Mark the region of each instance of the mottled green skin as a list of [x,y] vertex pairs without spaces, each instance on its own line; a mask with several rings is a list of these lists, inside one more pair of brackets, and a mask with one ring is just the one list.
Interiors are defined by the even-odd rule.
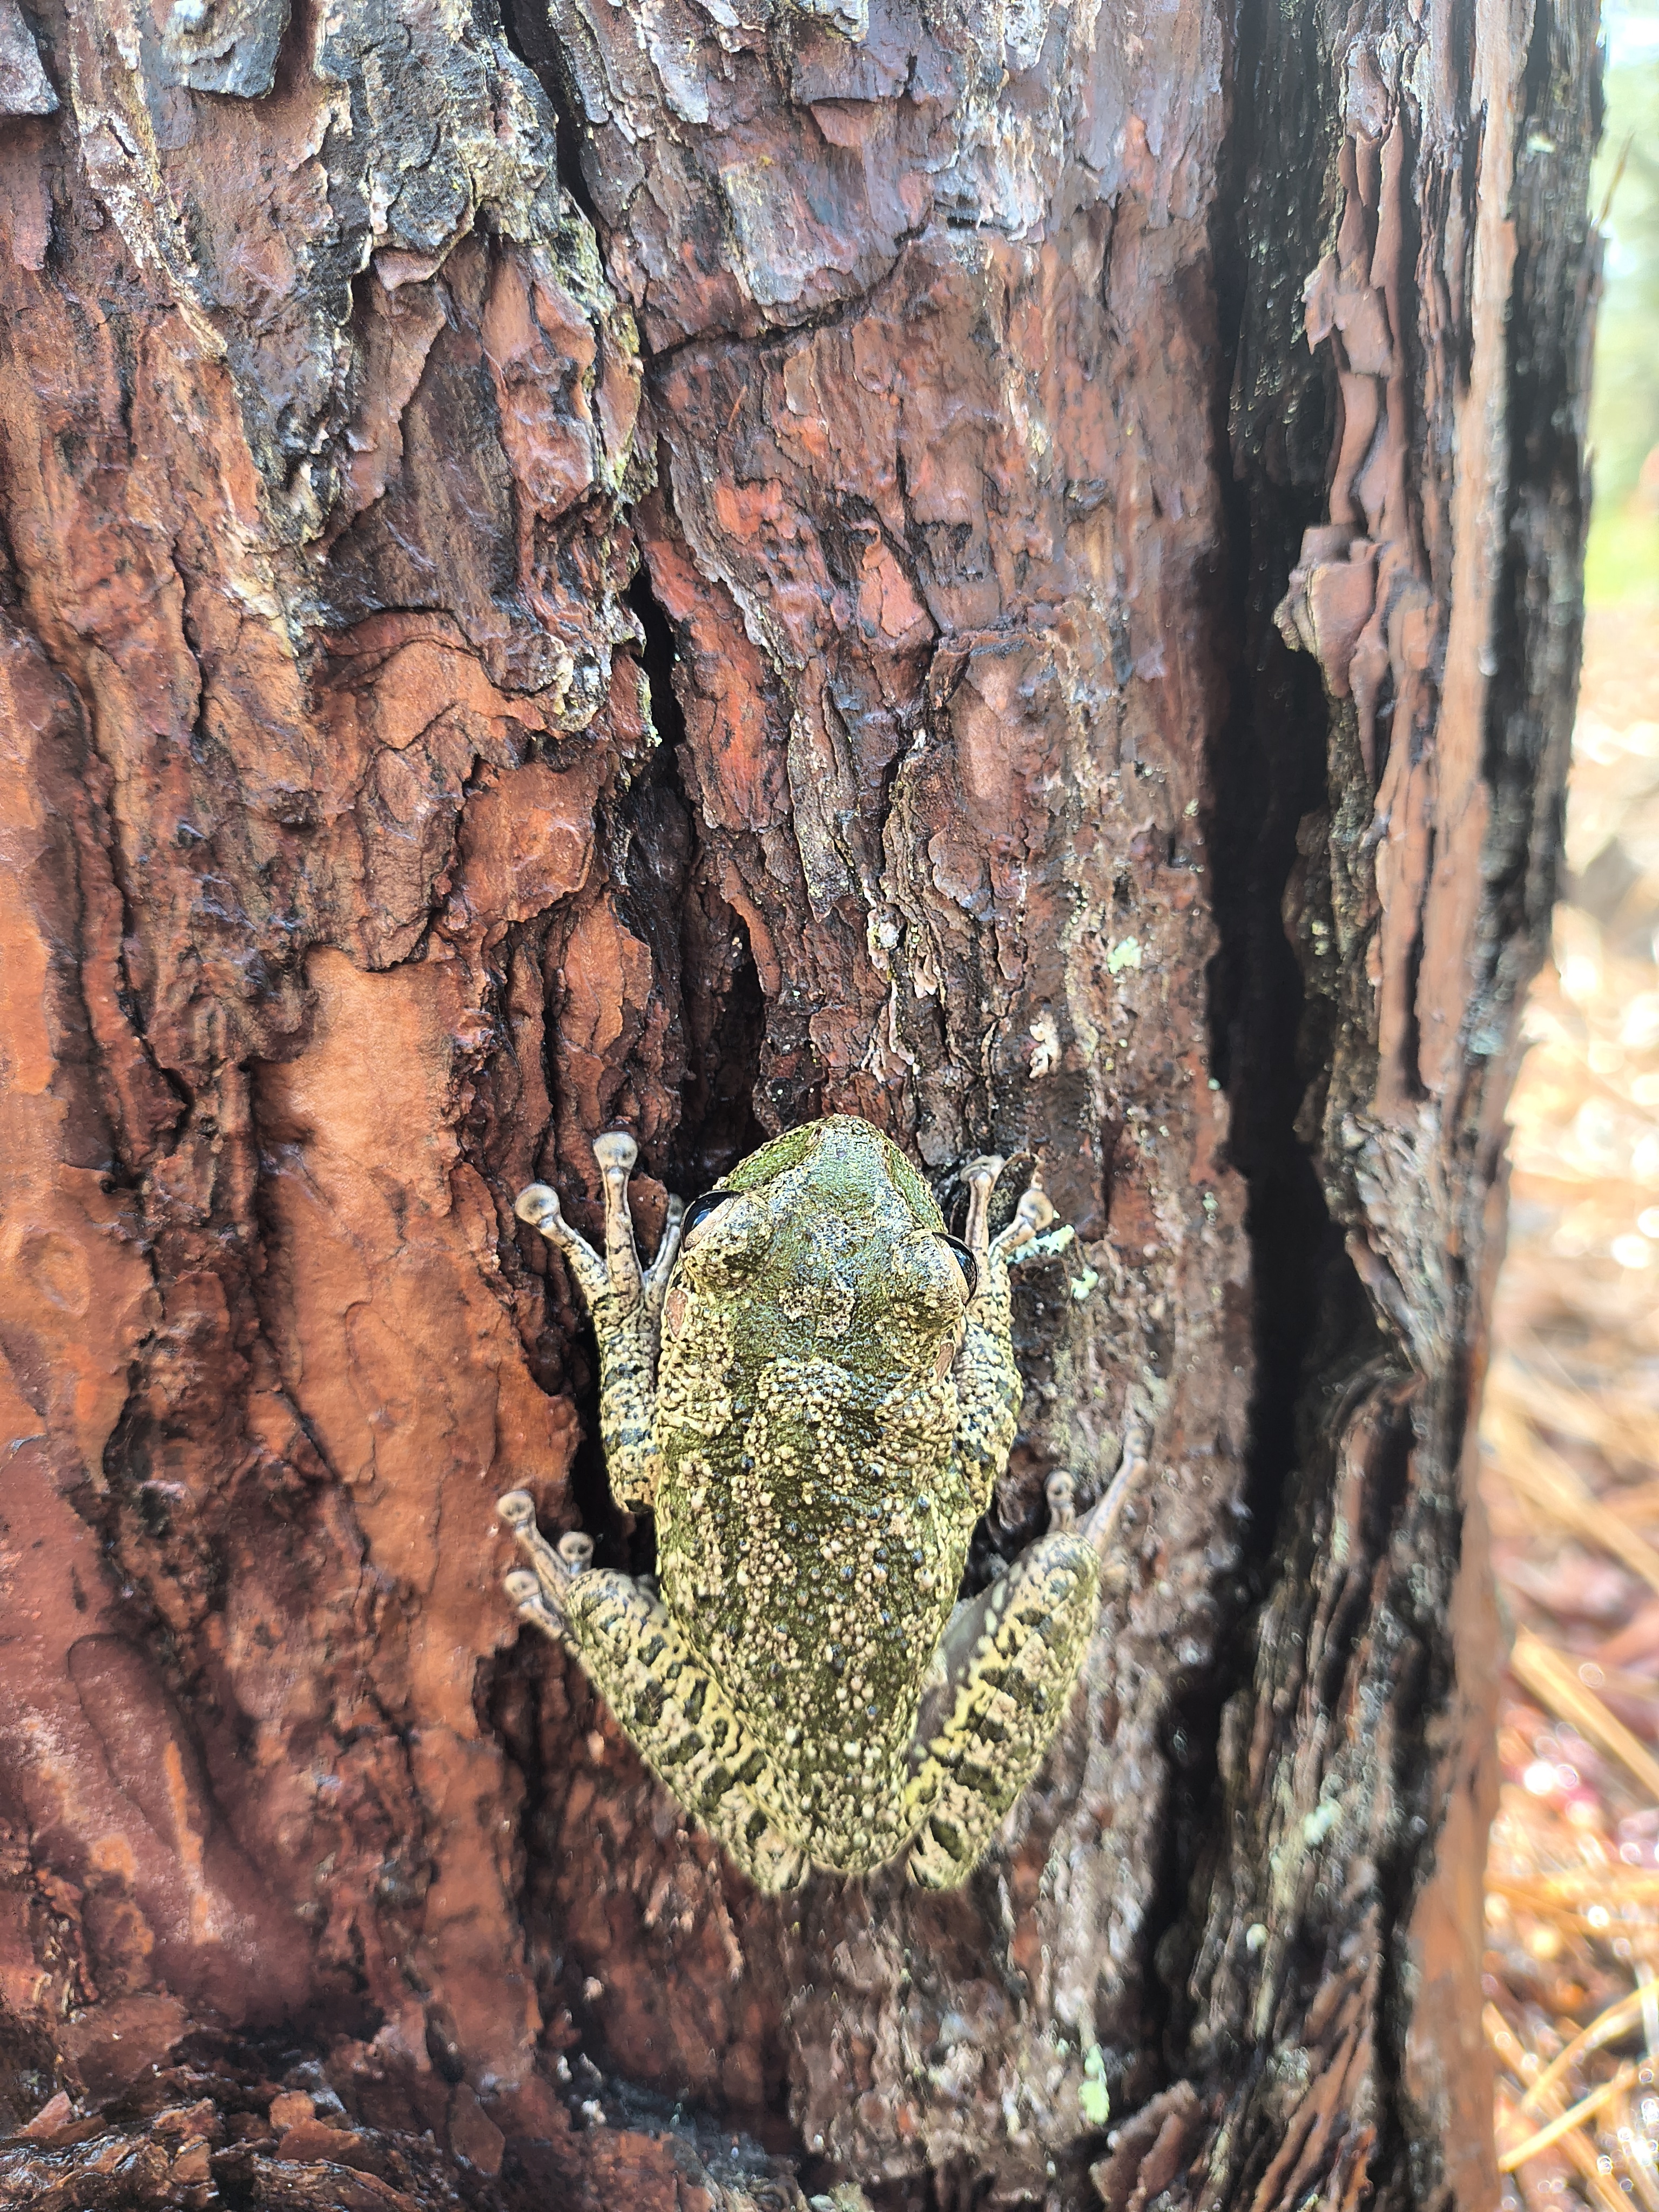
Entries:
[[[738,1195],[711,1224],[708,1240],[679,1260],[669,1290],[659,1361],[655,1434],[663,1469],[656,1502],[661,1593],[740,1711],[791,1771],[811,1856],[837,1864],[867,1855],[878,1826],[885,1857],[904,1840],[894,1824],[924,1674],[954,1604],[973,1524],[983,1510],[955,1449],[960,1404],[949,1364],[963,1327],[966,1290],[934,1200],[896,1150],[867,1125],[847,1118],[796,1133],[763,1149],[728,1181]],[[1002,1373],[989,1379],[998,1413],[1012,1417],[1017,1394]]]
[[[1066,1528],[1046,1537],[975,1606],[952,1613],[971,1533],[1009,1453],[1021,1389],[1009,1336],[1007,1261],[1032,1232],[1041,1200],[1028,1200],[1019,1225],[992,1242],[975,1205],[978,1287],[972,1297],[933,1195],[893,1145],[866,1122],[839,1115],[773,1140],[720,1186],[730,1197],[694,1226],[670,1273],[629,1282],[611,1222],[608,1267],[561,1222],[520,1204],[566,1252],[588,1295],[600,1346],[606,1461],[625,1503],[655,1507],[660,1598],[617,1574],[570,1571],[524,1525],[523,1504],[502,1502],[542,1582],[523,1611],[565,1635],[649,1762],[763,1887],[790,1887],[813,1864],[859,1872],[914,1844],[912,1878],[936,1887],[963,1880],[1041,1758],[1079,1666],[1095,1607],[1097,1563],[1090,1544]],[[625,1170],[611,1170],[606,1197],[625,1188]]]

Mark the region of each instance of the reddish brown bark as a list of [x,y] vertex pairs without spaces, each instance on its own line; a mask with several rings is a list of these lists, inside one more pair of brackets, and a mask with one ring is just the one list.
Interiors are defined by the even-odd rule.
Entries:
[[[18,2203],[781,2204],[1148,2206],[1484,2203],[1492,2189],[1475,1967],[1492,1627],[1468,1484],[1517,1002],[1547,915],[1576,655],[1593,17],[1587,0],[1333,9],[777,4],[382,8],[0,6],[4,526],[0,1344],[6,1401],[1,2036],[21,2138],[0,2160]],[[650,1540],[610,1507],[592,1449],[592,1358],[567,1285],[510,1212],[534,1175],[591,1226],[592,1137],[618,1115],[641,1136],[646,1223],[774,1130],[831,1107],[869,1115],[913,1151],[949,1203],[974,1152],[1032,1151],[1079,1245],[1022,1292],[1023,1435],[970,1571],[1033,1534],[1055,1465],[1096,1489],[1143,1449],[1085,1681],[1042,1775],[966,1890],[923,1899],[890,1875],[759,1899],[648,1778],[574,1666],[517,1630],[492,1500],[518,1485],[638,1565]]]

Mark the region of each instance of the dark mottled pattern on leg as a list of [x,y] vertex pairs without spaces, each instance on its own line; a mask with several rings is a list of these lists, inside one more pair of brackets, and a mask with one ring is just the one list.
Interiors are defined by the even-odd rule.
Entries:
[[984,1625],[956,1686],[952,1711],[928,1744],[905,1796],[907,1821],[917,1832],[908,1869],[911,1881],[928,1889],[952,1887],[964,1880],[987,1848],[1008,1808],[1035,1774],[1062,1718],[1086,1648],[1097,1609],[1099,1566],[1094,1549],[1085,1538],[1070,1532],[1042,1538],[988,1595]]
[[570,1644],[640,1754],[692,1816],[719,1840],[757,1887],[772,1893],[798,1886],[809,1869],[806,1856],[786,1838],[802,1826],[787,1779],[733,1712],[666,1609],[638,1584],[621,1574],[597,1571],[576,1578],[563,1595]]
[[641,1299],[625,1308],[620,1299],[606,1296],[593,1302],[592,1312],[600,1359],[600,1429],[605,1462],[613,1495],[626,1510],[637,1510],[653,1506],[660,1475],[660,1462],[653,1437],[659,1324],[658,1313]]

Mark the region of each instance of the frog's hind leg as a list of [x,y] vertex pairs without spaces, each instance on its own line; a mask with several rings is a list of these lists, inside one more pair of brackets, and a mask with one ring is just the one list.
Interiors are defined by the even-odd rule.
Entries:
[[905,1796],[906,1823],[915,1834],[908,1869],[910,1881],[923,1888],[945,1889],[961,1884],[983,1855],[1010,1805],[1032,1779],[1060,1724],[1083,1659],[1097,1608],[1100,1558],[1089,1534],[1066,1525],[1039,1540],[982,1595],[957,1609],[941,1646],[944,1680],[931,1704],[942,1717],[916,1748],[915,1771]]
[[806,1857],[782,1832],[772,1808],[787,1802],[774,1761],[738,1719],[722,1691],[661,1602],[629,1576],[590,1569],[591,1540],[567,1535],[556,1551],[536,1530],[533,1504],[526,1492],[503,1496],[497,1506],[531,1565],[506,1578],[521,1617],[569,1646],[646,1763],[757,1887],[770,1893],[798,1887],[810,1869]]
[[600,1357],[600,1426],[606,1469],[620,1504],[631,1510],[653,1504],[659,1468],[653,1436],[655,1376],[661,1311],[670,1272],[678,1248],[683,1204],[671,1197],[661,1243],[648,1269],[641,1268],[627,1196],[629,1176],[638,1157],[638,1146],[626,1132],[611,1131],[596,1139],[593,1148],[604,1184],[605,1248],[603,1257],[562,1218],[556,1194],[545,1185],[531,1184],[518,1194],[514,1212],[561,1251],[592,1317]]

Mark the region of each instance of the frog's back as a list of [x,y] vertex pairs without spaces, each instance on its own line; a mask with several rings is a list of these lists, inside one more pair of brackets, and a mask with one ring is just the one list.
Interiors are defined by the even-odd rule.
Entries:
[[[974,1512],[951,1462],[958,1403],[949,1370],[963,1289],[941,1242],[945,1227],[927,1188],[869,1125],[840,1119],[785,1138],[744,1164],[726,1239],[691,1251],[683,1267],[684,1293],[665,1328],[656,1434],[665,1468],[657,1502],[659,1573],[664,1595],[724,1687],[797,1780],[806,1811],[817,1802],[831,1821],[904,1754],[914,1724],[922,1680],[956,1595]],[[771,1153],[776,1172],[751,1176]]]

